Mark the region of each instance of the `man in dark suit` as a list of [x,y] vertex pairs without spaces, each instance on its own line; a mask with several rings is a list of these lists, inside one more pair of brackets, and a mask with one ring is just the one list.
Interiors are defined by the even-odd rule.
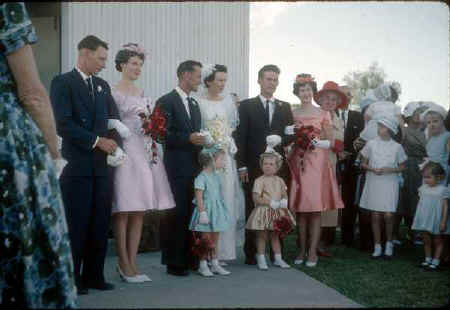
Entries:
[[185,276],[189,274],[188,270],[189,266],[195,268],[196,262],[190,254],[190,239],[191,235],[188,228],[190,217],[192,213],[192,202],[194,194],[194,179],[199,172],[198,155],[201,147],[205,142],[205,137],[200,134],[201,124],[201,117],[198,104],[193,98],[189,96],[192,91],[196,91],[201,82],[201,63],[189,60],[180,64],[177,70],[179,84],[174,90],[158,99],[156,103],[164,112],[168,119],[166,139],[164,145],[164,162],[172,192],[174,196],[176,207],[167,211],[166,215],[161,222],[161,236],[162,264],[167,265],[167,273],[178,276]]
[[[353,144],[354,142],[359,136],[364,127],[364,120],[362,115],[360,112],[351,110],[342,110],[340,116],[344,122],[344,151],[345,159],[341,159],[339,162],[339,167],[342,183],[342,196],[345,207],[342,211],[341,225],[342,237],[342,242],[344,245],[351,246],[354,240],[354,234],[356,218],[359,211],[359,206],[355,202],[355,194],[357,185],[357,181],[359,173],[359,168],[355,166],[355,160],[358,152],[354,149]],[[350,90],[347,86],[341,86],[342,91],[346,94],[350,101],[352,97]],[[364,227],[362,236],[365,237],[364,232]]]
[[109,198],[112,189],[111,178],[112,170],[108,168],[106,159],[107,155],[115,152],[118,144],[112,139],[108,138],[107,122],[109,118],[119,119],[116,106],[107,82],[95,75],[104,68],[107,58],[107,43],[94,36],[89,35],[78,43],[78,61],[76,66],[72,71],[56,76],[51,83],[51,99],[56,121],[58,134],[62,139],[62,155],[68,162],[61,173],[60,182],[62,196],[65,207],[74,262],[74,271],[78,294],[88,294],[88,287],[103,290],[110,290],[115,287],[111,284],[106,282],[104,276],[104,264],[107,248],[107,239],[111,209],[111,202]]
[[[260,166],[259,159],[260,154],[264,152],[266,147],[266,136],[276,134],[283,138],[282,143],[276,151],[283,155],[283,146],[287,145],[288,138],[284,135],[285,127],[293,124],[293,116],[289,103],[275,99],[273,95],[279,83],[278,78],[280,71],[278,67],[274,65],[266,65],[258,71],[258,83],[260,86],[260,95],[256,97],[241,101],[239,105],[239,116],[240,122],[235,134],[238,151],[236,155],[237,164],[240,176],[246,195],[246,218],[247,220],[254,207],[252,196],[252,190],[255,179],[263,174]],[[244,249],[246,257],[245,264],[256,264],[255,256],[256,252],[255,238],[252,231],[246,230]],[[289,172],[285,162],[280,170],[279,174],[289,185]]]

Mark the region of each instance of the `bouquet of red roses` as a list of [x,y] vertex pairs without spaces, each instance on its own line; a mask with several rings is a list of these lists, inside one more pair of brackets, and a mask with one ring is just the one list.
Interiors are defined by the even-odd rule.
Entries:
[[143,134],[152,138],[151,146],[146,146],[148,152],[152,152],[152,158],[151,162],[155,164],[157,156],[157,149],[155,141],[159,143],[164,143],[164,139],[166,135],[167,129],[167,117],[159,107],[155,107],[152,113],[150,113],[150,107],[147,105],[148,114],[141,112],[138,114],[141,118],[142,122],[142,130]]
[[145,113],[140,113],[139,115],[143,120],[142,128],[145,135],[151,136],[151,138],[159,143],[163,143],[166,134],[166,130],[167,118],[159,107],[155,107],[153,111],[150,116],[146,116]]
[[300,163],[302,171],[304,171],[303,159],[306,152],[316,149],[312,141],[318,136],[320,135],[320,131],[315,128],[316,127],[310,126],[302,126],[295,129],[295,135],[294,146],[297,150],[296,153],[300,158]]
[[290,220],[288,217],[284,216],[283,216],[273,221],[273,229],[274,233],[278,234],[280,239],[282,239],[287,235],[289,234],[292,229],[292,225]]
[[194,232],[193,231],[193,236],[194,240],[192,248],[192,253],[197,256],[201,258],[209,255],[214,248],[214,245],[211,239],[209,239],[206,235],[202,235],[198,236],[199,235]]

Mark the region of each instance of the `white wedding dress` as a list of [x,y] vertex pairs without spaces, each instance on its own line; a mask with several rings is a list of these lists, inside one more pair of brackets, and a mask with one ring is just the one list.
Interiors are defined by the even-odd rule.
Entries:
[[[238,174],[234,155],[237,149],[231,134],[238,124],[238,118],[237,109],[231,96],[226,96],[222,101],[212,101],[205,98],[205,96],[200,96],[198,100],[201,113],[202,123],[202,129],[210,131],[211,133],[220,132],[220,142],[225,147],[226,153],[226,165],[225,170],[221,175],[224,200],[232,220],[232,225],[230,230],[220,233],[218,245],[218,260],[231,260],[236,259],[236,250],[243,246],[245,235],[245,200],[243,191]],[[218,136],[213,134],[214,139]]]

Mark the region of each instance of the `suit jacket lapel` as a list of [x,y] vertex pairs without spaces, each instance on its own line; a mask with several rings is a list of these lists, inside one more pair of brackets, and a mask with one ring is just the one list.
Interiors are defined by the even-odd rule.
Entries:
[[182,99],[181,97],[176,90],[173,90],[172,93],[174,97],[175,100],[175,104],[179,110],[180,110],[184,120],[188,127],[189,129],[190,127],[191,131],[193,130],[191,122],[191,120],[189,117],[188,112],[187,112]]
[[72,73],[72,77],[76,86],[76,88],[80,94],[82,99],[83,104],[91,111],[94,112],[94,103],[92,99],[87,86],[83,80],[81,76],[77,71],[76,69],[73,69]]
[[265,109],[264,105],[259,96],[258,95],[255,99],[256,107],[255,107],[257,115],[258,114],[259,114],[258,118],[264,123],[264,127],[267,129],[270,129],[270,126],[268,127],[265,121]]

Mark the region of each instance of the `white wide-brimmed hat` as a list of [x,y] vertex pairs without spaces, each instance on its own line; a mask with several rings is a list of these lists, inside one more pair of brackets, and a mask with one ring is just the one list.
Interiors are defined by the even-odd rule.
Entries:
[[429,107],[428,102],[422,101],[411,101],[413,102],[409,102],[404,108],[403,111],[403,115],[406,117],[410,117],[414,114],[417,109],[425,109]]
[[377,123],[381,123],[382,124],[388,128],[395,134],[399,133],[398,132],[398,127],[399,123],[397,118],[394,116],[389,115],[385,115],[377,119]]
[[369,89],[366,93],[364,97],[360,100],[360,111],[363,111],[364,109],[365,108],[376,101],[377,101],[376,97],[374,96],[373,89]]
[[425,120],[426,115],[430,112],[435,112],[442,116],[443,119],[445,119],[447,115],[448,111],[441,106],[433,102],[427,102],[428,108],[421,114],[420,118],[423,123]]

